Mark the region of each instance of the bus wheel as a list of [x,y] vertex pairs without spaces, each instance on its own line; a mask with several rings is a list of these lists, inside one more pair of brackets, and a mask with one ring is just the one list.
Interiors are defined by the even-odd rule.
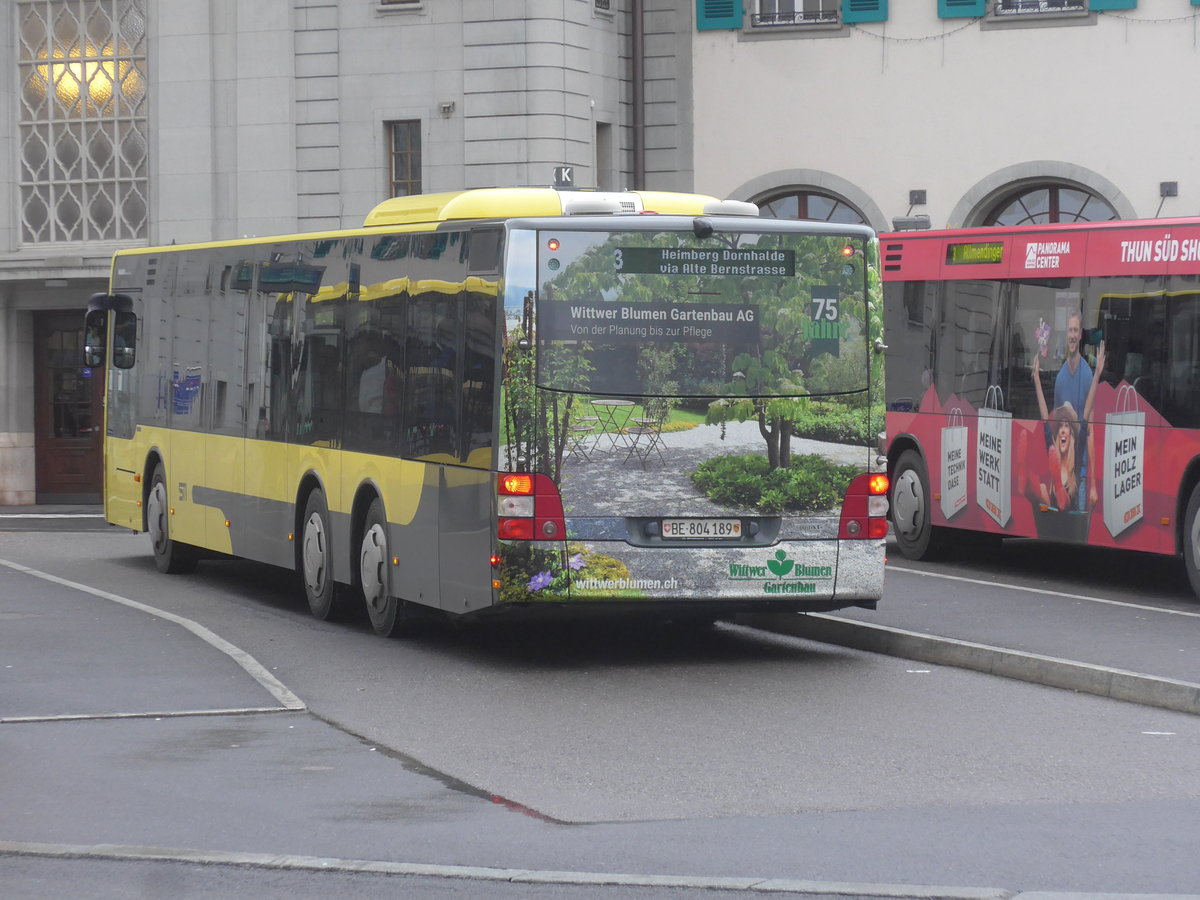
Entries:
[[918,560],[930,555],[934,536],[930,518],[930,494],[927,468],[920,454],[914,450],[906,450],[900,456],[894,471],[890,508],[894,531],[900,550],[906,558]]
[[359,551],[359,577],[362,594],[370,621],[376,633],[385,637],[398,636],[406,632],[410,617],[401,600],[390,593],[388,581],[388,568],[391,564],[385,519],[381,500],[377,498],[372,501],[366,515]]
[[160,572],[171,574],[189,573],[195,570],[198,561],[194,548],[170,538],[170,507],[164,469],[161,463],[155,466],[147,501],[147,525],[152,541],[152,547],[156,566]]
[[340,611],[340,592],[331,572],[332,556],[330,545],[329,515],[326,502],[321,490],[314,490],[309,494],[306,504],[301,535],[300,556],[300,569],[310,611],[317,619],[326,620],[335,619]]
[[1183,547],[1183,555],[1188,577],[1192,588],[1195,595],[1200,599],[1200,483],[1193,490],[1187,505],[1184,522]]

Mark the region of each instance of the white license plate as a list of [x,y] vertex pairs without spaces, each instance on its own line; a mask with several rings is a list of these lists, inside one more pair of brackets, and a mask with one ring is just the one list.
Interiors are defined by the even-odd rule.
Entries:
[[696,540],[719,539],[737,539],[741,537],[741,521],[737,519],[663,519],[662,524],[662,535],[664,539],[691,539]]

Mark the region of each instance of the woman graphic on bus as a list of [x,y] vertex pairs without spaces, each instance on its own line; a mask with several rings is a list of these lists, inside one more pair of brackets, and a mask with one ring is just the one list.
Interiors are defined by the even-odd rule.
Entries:
[[1097,477],[1083,477],[1084,448],[1087,447],[1087,458],[1094,458],[1094,438],[1090,423],[1096,390],[1105,364],[1105,343],[1101,342],[1097,353],[1095,369],[1087,393],[1081,417],[1069,400],[1061,402],[1051,414],[1047,407],[1040,376],[1040,354],[1034,354],[1032,376],[1043,424],[1047,465],[1043,468],[1026,463],[1028,434],[1023,434],[1020,443],[1020,478],[1023,485],[1022,493],[1035,503],[1048,509],[1063,512],[1085,512],[1096,504],[1099,495]]

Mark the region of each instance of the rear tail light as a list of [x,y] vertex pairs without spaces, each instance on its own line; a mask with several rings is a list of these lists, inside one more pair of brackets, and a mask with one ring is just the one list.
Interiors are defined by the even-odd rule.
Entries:
[[839,539],[881,539],[887,536],[887,522],[889,478],[884,473],[868,473],[856,477],[847,488],[843,502],[839,533]]
[[513,473],[501,473],[498,477],[497,494],[498,538],[502,540],[565,540],[566,533],[562,500],[556,485],[548,476],[539,474]]

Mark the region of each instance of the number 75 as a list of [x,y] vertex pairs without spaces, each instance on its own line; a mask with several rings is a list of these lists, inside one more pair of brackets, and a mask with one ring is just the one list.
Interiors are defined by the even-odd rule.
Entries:
[[836,321],[838,318],[838,298],[834,297],[814,297],[812,301],[812,316],[814,320],[831,320]]

